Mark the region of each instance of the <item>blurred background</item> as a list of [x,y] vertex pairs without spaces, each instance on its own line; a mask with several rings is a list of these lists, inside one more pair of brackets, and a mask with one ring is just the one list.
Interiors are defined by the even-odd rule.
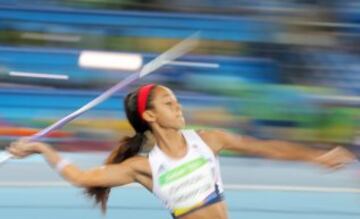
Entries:
[[[138,70],[130,67],[131,63],[118,59],[111,64],[126,64],[123,70],[84,68],[79,63],[79,57],[86,52],[110,52],[120,55],[132,54],[145,64],[194,32],[201,31],[200,45],[193,51],[114,95],[110,99],[43,139],[61,151],[63,155],[82,167],[99,165],[123,135],[131,135],[132,131],[124,115],[123,99],[126,94],[144,83],[155,82],[172,88],[182,104],[188,128],[219,128],[263,139],[278,139],[302,143],[311,147],[326,148],[342,145],[360,155],[360,0],[354,0],[89,0],[0,0],[0,151],[17,138],[34,134],[89,102],[110,87]],[[220,160],[231,218],[322,219],[354,219],[360,216],[360,182],[358,166],[331,173],[314,165],[296,162],[271,161],[224,152]],[[0,218],[20,219],[28,217],[39,219],[58,218],[101,218],[100,214],[77,189],[69,186],[37,156],[19,161],[13,160],[0,168]],[[108,218],[170,218],[168,212],[146,191],[137,187],[125,187],[114,190],[110,200]]]
[[183,105],[188,127],[203,128],[224,128],[239,133],[266,139],[280,139],[300,142],[317,147],[331,147],[335,145],[343,145],[356,152],[360,152],[360,67],[359,63],[360,51],[358,44],[360,40],[360,2],[356,0],[203,0],[199,1],[177,0],[170,1],[154,0],[0,0],[0,146],[5,147],[10,142],[22,136],[31,135],[77,109],[111,86],[135,71],[129,70],[120,71],[82,68],[78,65],[79,54],[85,50],[129,53],[139,55],[144,63],[152,59],[195,31],[201,31],[201,43],[191,54],[183,57],[177,61],[206,63],[202,66],[167,65],[150,76],[118,93],[104,103],[72,122],[62,129],[54,132],[45,139],[64,151],[109,151],[123,135],[129,135],[132,131],[125,118],[122,104],[124,95],[142,83],[155,82],[168,86],[175,91]]

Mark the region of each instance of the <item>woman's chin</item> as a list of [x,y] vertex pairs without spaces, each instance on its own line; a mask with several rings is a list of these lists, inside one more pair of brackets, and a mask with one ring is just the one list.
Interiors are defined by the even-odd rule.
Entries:
[[185,127],[185,122],[183,121],[179,121],[178,123],[177,121],[176,128],[180,129],[184,129]]

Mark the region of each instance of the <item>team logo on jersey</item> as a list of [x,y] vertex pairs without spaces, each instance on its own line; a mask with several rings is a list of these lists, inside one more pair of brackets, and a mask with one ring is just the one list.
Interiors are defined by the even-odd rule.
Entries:
[[166,172],[166,168],[164,164],[161,164],[158,169],[157,173],[160,174],[164,172],[165,170]]

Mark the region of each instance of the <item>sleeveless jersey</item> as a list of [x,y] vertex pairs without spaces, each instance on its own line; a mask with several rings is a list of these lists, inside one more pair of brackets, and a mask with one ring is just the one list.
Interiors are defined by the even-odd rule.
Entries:
[[187,144],[187,153],[183,158],[177,159],[170,158],[155,145],[149,154],[149,160],[152,172],[153,182],[153,186],[152,191],[165,205],[171,211],[174,218],[179,217],[198,209],[223,200],[223,184],[221,178],[218,159],[209,147],[194,130],[183,130],[182,132]]

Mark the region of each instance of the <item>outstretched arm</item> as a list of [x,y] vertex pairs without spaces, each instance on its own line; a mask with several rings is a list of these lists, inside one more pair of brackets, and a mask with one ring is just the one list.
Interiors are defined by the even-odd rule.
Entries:
[[[103,187],[114,186],[118,186],[128,184],[136,181],[136,168],[137,164],[142,159],[139,157],[135,157],[127,160],[119,164],[107,165],[85,171],[80,169],[75,165],[70,163],[66,165],[59,171],[62,176],[68,181],[76,186],[85,187],[99,186]],[[9,152],[13,154],[19,158],[25,157],[31,154],[38,153],[42,154],[43,156],[51,166],[55,168],[62,160],[60,156],[53,148],[46,144],[38,142],[28,142],[25,140],[21,140],[12,144],[9,148]]]
[[293,160],[313,162],[331,168],[339,168],[356,160],[355,156],[349,151],[342,147],[337,147],[329,151],[308,147],[304,145],[285,141],[273,140],[261,140],[246,136],[242,136],[218,130],[212,131],[204,131],[199,133],[204,139],[208,139],[211,147],[215,153],[217,153],[225,149],[246,154],[282,160]]

